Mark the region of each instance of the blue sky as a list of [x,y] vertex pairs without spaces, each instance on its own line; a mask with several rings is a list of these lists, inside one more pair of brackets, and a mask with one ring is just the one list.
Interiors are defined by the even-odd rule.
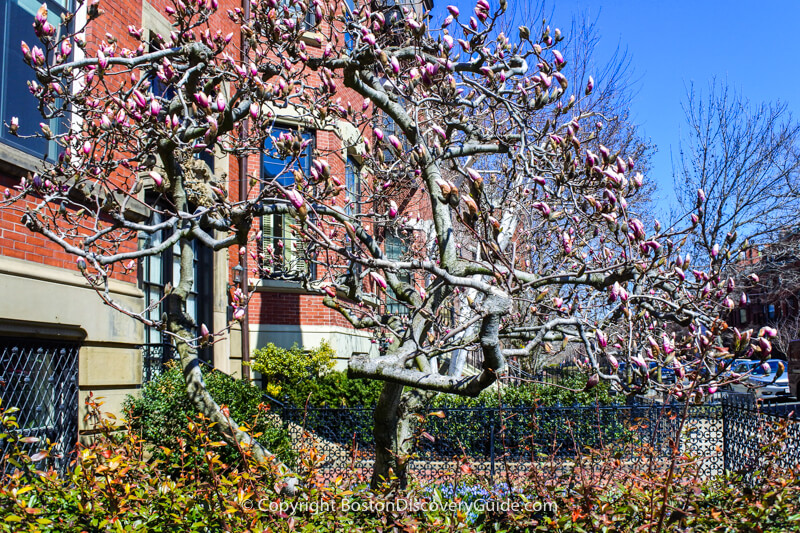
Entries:
[[[759,2],[739,0],[547,0],[546,11],[553,10],[552,27],[569,28],[573,16],[585,13],[592,19],[596,19],[601,38],[596,53],[600,62],[610,57],[618,45],[630,53],[637,89],[632,106],[633,118],[657,147],[650,179],[656,180],[662,191],[671,193],[673,181],[672,176],[671,150],[677,158],[679,140],[685,121],[681,106],[690,83],[705,92],[714,78],[739,90],[753,102],[784,101],[796,117],[800,115],[800,0],[763,0]],[[463,12],[470,13],[475,2],[458,1]],[[539,21],[529,21],[528,26],[535,27]],[[498,0],[489,0],[494,7]]]

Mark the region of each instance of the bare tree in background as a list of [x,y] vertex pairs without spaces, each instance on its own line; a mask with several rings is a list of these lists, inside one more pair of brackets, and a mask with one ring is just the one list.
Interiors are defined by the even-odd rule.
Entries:
[[726,261],[737,261],[742,250],[734,245],[776,242],[786,230],[795,226],[799,204],[798,186],[800,126],[783,103],[753,103],[731,88],[713,83],[705,97],[690,87],[684,107],[688,130],[681,143],[679,159],[674,174],[675,189],[681,205],[692,205],[698,189],[703,190],[707,199],[706,204],[696,223],[700,229],[691,241],[697,258],[713,257]]
[[[714,264],[732,278],[734,289],[731,296],[738,306],[730,320],[741,328],[768,326],[774,328],[778,348],[785,354],[786,345],[797,333],[797,291],[800,286],[800,264],[798,260],[797,211],[800,206],[798,174],[800,170],[800,125],[793,117],[784,103],[754,103],[732,88],[714,82],[705,96],[690,86],[684,106],[688,130],[681,144],[680,157],[674,173],[675,188],[681,206],[693,201],[698,189],[704,191],[706,202],[703,210],[689,216],[698,229],[689,240],[696,263]],[[752,352],[742,352],[742,356],[753,357]]]

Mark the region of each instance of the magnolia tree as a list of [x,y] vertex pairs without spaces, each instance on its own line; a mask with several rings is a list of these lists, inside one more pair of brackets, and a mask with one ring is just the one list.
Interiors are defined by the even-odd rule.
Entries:
[[[727,325],[714,317],[733,302],[714,262],[693,269],[679,247],[690,230],[645,226],[631,206],[644,180],[634,160],[598,142],[598,115],[584,105],[595,80],[571,88],[559,30],[546,24],[507,35],[496,30],[504,11],[480,0],[469,15],[450,5],[442,27],[430,28],[418,12],[359,3],[353,13],[343,13],[337,3],[263,1],[226,14],[242,37],[243,49],[234,48],[232,36],[214,28],[216,1],[178,2],[165,10],[175,29],[150,49],[140,28],[87,45],[82,28],[50,26],[42,10],[33,23],[41,42],[21,45],[35,79],[29,83],[44,116],[69,123],[62,134],[43,125],[39,133],[61,146],[59,160],[4,194],[3,208],[15,209],[30,231],[40,233],[77,258],[77,266],[107,304],[170,335],[179,353],[190,398],[229,438],[250,445],[259,459],[271,456],[216,404],[204,387],[196,350],[213,335],[192,321],[185,304],[193,286],[193,244],[224,253],[246,247],[263,260],[256,268],[273,270],[279,251],[261,244],[257,221],[270,213],[292,216],[303,260],[315,267],[301,270],[300,283],[357,328],[371,330],[382,350],[349,359],[349,375],[386,382],[375,412],[375,482],[393,473],[403,478],[418,415],[433,393],[475,396],[502,377],[509,359],[533,358],[561,346],[578,345],[591,388],[601,378],[630,393],[655,388],[682,398],[700,398],[714,389],[716,376],[732,355],[717,342]],[[236,195],[196,172],[195,157],[206,150],[238,157],[260,154],[279,115],[290,112],[296,122],[337,134],[346,148],[361,156],[363,180],[356,191],[330,170],[333,153],[316,148],[310,173],[294,164],[307,149],[307,140],[290,133],[272,139],[269,156],[286,159],[286,181],[250,176],[247,194]],[[108,292],[109,280],[135,269],[135,260],[160,254],[174,245],[181,251],[180,281],[167,292],[163,316],[153,321],[143,309],[123,309]],[[147,211],[160,213],[157,224],[132,215],[145,188],[157,192],[158,202],[146,202]],[[663,366],[673,367],[679,376],[705,377],[668,386],[650,377]],[[10,129],[18,135],[33,135],[33,125],[10,121]],[[473,352],[477,372],[465,373],[462,353]],[[695,218],[703,217],[704,196],[701,190],[692,211]],[[235,293],[236,319],[242,318],[247,300]],[[102,15],[102,6],[88,6],[88,25]],[[751,339],[738,334],[736,349],[744,349]],[[769,341],[760,338],[754,349],[767,353]],[[166,230],[164,241],[140,239]],[[320,46],[308,46],[310,34]]]

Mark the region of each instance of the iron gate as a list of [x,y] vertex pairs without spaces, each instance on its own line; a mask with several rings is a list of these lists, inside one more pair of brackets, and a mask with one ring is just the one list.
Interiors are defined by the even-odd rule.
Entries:
[[[74,342],[52,341],[0,337],[0,397],[4,408],[17,407],[18,437],[36,437],[42,442],[28,446],[37,449],[43,448],[42,444],[47,440],[56,445],[50,465],[63,473],[68,467],[73,450],[77,441],[78,427],[78,360],[79,344]],[[10,445],[5,441],[0,441],[1,460],[9,450]]]

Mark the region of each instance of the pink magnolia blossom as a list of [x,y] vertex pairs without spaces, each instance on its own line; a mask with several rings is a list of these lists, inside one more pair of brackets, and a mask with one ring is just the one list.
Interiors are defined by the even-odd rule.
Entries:
[[296,209],[300,209],[304,204],[304,200],[302,196],[298,191],[294,190],[290,190],[286,192],[287,199],[288,198],[292,204]]
[[218,112],[222,112],[225,110],[226,106],[226,101],[222,94],[220,93],[217,97],[215,104],[215,107]]
[[605,333],[600,330],[596,330],[595,335],[596,333],[596,338],[599,346],[602,348],[606,348],[608,343],[607,337],[606,337]]
[[777,336],[778,332],[776,328],[766,326],[761,328],[759,332],[759,336],[764,337],[768,337],[773,338]]
[[685,376],[685,370],[683,366],[679,360],[675,359],[673,362],[673,368],[677,377],[682,380]]
[[42,49],[37,46],[34,46],[31,53],[31,58],[34,65],[39,66],[44,65],[45,61],[45,57]]
[[396,56],[391,56],[390,60],[390,64],[392,71],[395,75],[399,74],[400,70],[400,65],[398,60]]
[[380,274],[374,271],[370,271],[370,275],[375,282],[383,289],[387,289],[387,283],[384,277]]

